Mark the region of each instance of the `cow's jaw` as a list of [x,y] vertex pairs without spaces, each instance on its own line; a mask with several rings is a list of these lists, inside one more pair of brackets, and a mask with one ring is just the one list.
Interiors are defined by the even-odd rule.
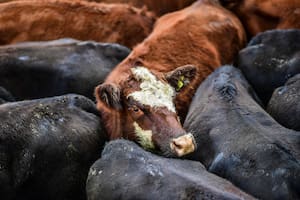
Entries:
[[133,92],[126,97],[131,97],[141,104],[146,105],[153,107],[164,107],[168,109],[170,111],[175,113],[176,111],[175,106],[173,101],[175,96],[175,90],[168,84],[158,80],[157,79],[147,68],[143,67],[135,67],[137,68],[132,68],[131,70],[134,76],[137,80],[141,81],[140,88],[140,90],[138,91]]
[[137,138],[137,142],[145,149],[150,150],[154,150],[155,148],[155,147],[152,140],[152,131],[150,130],[144,130],[139,126],[140,125],[136,122],[133,123],[135,133]]

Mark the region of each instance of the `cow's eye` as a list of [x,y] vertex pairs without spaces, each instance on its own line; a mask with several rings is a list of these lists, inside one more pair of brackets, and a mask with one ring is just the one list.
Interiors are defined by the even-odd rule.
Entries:
[[133,107],[133,111],[135,112],[139,112],[141,110],[137,107]]
[[132,117],[133,117],[134,120],[138,120],[139,119],[143,116],[144,116],[144,113],[139,107],[135,106],[131,106],[129,109]]
[[141,109],[136,106],[132,106],[128,109],[136,113],[141,112]]

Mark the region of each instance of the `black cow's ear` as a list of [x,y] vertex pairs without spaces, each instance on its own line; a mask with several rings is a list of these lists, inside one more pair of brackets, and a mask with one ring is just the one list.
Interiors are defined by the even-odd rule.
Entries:
[[97,101],[101,101],[109,107],[117,110],[121,110],[122,109],[121,100],[121,94],[120,87],[113,83],[107,84],[103,83],[105,84],[98,85],[95,89],[95,96]]
[[195,78],[196,74],[196,67],[192,65],[186,65],[179,67],[172,71],[167,73],[165,76],[170,85],[176,89],[176,91],[178,91],[187,85]]

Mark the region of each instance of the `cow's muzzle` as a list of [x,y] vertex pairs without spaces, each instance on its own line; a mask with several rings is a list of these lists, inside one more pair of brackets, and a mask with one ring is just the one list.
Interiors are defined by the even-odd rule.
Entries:
[[179,137],[172,139],[170,145],[171,150],[179,157],[183,156],[195,151],[196,147],[194,136],[190,133],[187,134],[183,135]]

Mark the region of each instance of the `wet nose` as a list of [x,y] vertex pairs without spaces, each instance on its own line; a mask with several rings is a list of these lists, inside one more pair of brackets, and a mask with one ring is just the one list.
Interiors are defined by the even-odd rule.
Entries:
[[194,138],[192,134],[190,133],[189,133],[182,136],[172,139],[171,144],[170,142],[170,147],[173,152],[179,157],[183,156],[192,152],[195,151],[196,147]]

